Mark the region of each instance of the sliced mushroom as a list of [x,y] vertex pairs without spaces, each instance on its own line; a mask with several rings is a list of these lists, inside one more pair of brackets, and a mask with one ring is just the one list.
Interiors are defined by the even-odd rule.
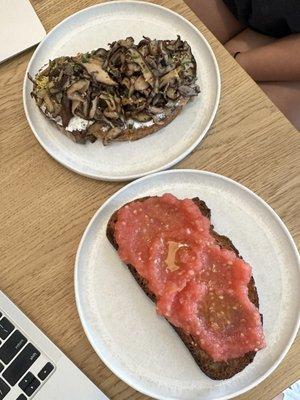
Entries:
[[130,79],[128,77],[124,77],[121,83],[129,90],[131,85]]
[[73,115],[76,115],[76,112],[80,104],[85,102],[85,95],[87,90],[88,90],[90,82],[87,80],[81,80],[74,82],[67,90],[67,95],[68,99],[72,101],[71,111]]
[[110,62],[112,56],[120,47],[120,45],[116,41],[111,44],[110,45],[110,49],[107,54],[103,64],[102,66],[105,71]]
[[76,100],[80,102],[83,102],[84,100],[80,94],[78,93],[84,93],[88,90],[90,82],[87,80],[81,80],[77,81],[70,86],[67,91],[67,95],[70,100]]
[[164,95],[163,93],[159,93],[157,94],[153,97],[152,104],[154,106],[161,107],[165,104],[165,100]]
[[84,118],[87,118],[88,116],[89,108],[89,104],[88,100],[85,100],[83,104],[82,105],[82,111]]
[[130,87],[128,93],[128,97],[131,98],[135,90],[135,86],[136,78],[132,77],[130,79]]
[[172,59],[167,51],[164,46],[164,41],[159,41],[158,44],[159,49],[161,58],[161,63],[163,63],[165,67],[166,67],[172,63]]
[[158,41],[156,40],[151,40],[153,41],[149,41],[149,50],[151,55],[156,56],[158,54],[159,50]]
[[177,90],[173,87],[169,87],[166,92],[167,97],[172,100],[176,100],[179,96],[180,95]]
[[109,63],[109,67],[116,66],[114,67],[118,67],[116,71],[120,72],[119,68],[124,64],[125,60],[125,55],[124,50],[123,48],[119,48],[115,53],[111,55]]
[[81,103],[81,101],[77,100],[72,100],[72,102],[71,111],[73,115],[77,115],[75,113],[77,109]]
[[102,119],[101,121],[105,123],[110,127],[109,129],[113,128],[115,127],[114,123],[104,116],[104,114],[102,115]]
[[166,66],[161,64],[161,63],[157,65],[157,70],[159,74],[159,76],[162,76],[166,74],[174,69],[175,69],[175,65],[172,61],[170,64],[166,65]]
[[81,63],[81,64],[91,76],[92,76],[99,82],[107,85],[116,86],[117,84],[102,67],[100,61],[95,58],[91,58],[87,61],[89,62]]
[[149,106],[148,109],[149,112],[153,114],[164,114],[164,108],[161,107]]
[[135,103],[134,99],[126,97],[122,97],[121,100],[122,105],[124,106],[131,105],[135,104]]
[[113,119],[118,119],[119,117],[118,113],[114,111],[104,110],[104,112],[103,113],[106,118]]
[[144,97],[148,99],[149,98],[151,93],[151,89],[150,86],[146,89],[145,89],[142,91],[141,92],[144,96]]
[[167,50],[174,51],[175,51],[182,47],[183,45],[183,43],[179,35],[178,35],[176,40],[170,40],[172,41],[166,40],[164,44]]
[[48,112],[50,113],[54,113],[54,104],[51,99],[49,95],[47,94],[49,93],[45,93],[44,98],[43,96],[44,103]]
[[151,116],[145,113],[140,113],[132,115],[132,119],[133,119],[140,122],[147,122],[151,120],[152,118]]
[[132,47],[134,44],[134,39],[132,37],[128,37],[124,40],[122,40],[122,39],[118,41],[118,44],[123,47],[128,48]]
[[89,114],[89,118],[92,119],[94,118],[96,111],[97,107],[98,97],[96,97],[92,100],[90,109]]
[[199,93],[199,88],[196,86],[192,87],[194,86],[181,85],[178,89],[179,93],[186,97],[190,97],[195,96]]
[[72,76],[74,73],[74,68],[75,64],[73,62],[69,62],[69,64],[68,62],[62,71],[65,75]]
[[108,52],[107,50],[103,48],[100,48],[95,51],[91,53],[95,56],[98,56],[103,59],[105,59],[107,56]]
[[138,113],[145,109],[145,108],[147,105],[147,99],[146,99],[142,97],[140,98],[134,98],[133,105],[134,103],[134,107],[133,112]]
[[131,48],[130,47],[129,51],[135,63],[137,63],[140,67],[144,76],[145,80],[153,87],[154,86],[155,78],[153,74],[146,63],[143,57],[139,52],[138,50]]
[[138,50],[140,53],[144,58],[147,57],[148,53],[149,55],[149,49],[148,44],[144,44],[146,45],[141,46],[140,45]]
[[140,76],[140,78],[139,76],[135,82],[134,87],[134,89],[138,91],[142,91],[148,88],[149,87],[149,83],[145,81],[145,80],[144,76]]
[[148,55],[150,56],[147,56],[146,60],[148,65],[152,70],[153,71],[158,71],[159,66],[156,59],[155,58],[155,57]]
[[128,62],[130,63],[127,63],[125,72],[126,76],[130,77],[136,72],[140,71],[141,68],[140,67],[138,64],[133,62]]
[[113,96],[107,93],[101,93],[99,97],[101,99],[105,101],[107,108],[108,106],[109,111],[115,111],[117,107],[116,106],[115,100]]
[[149,45],[151,41],[151,39],[149,37],[143,36],[143,39],[138,43],[137,48],[139,48],[144,45],[147,44],[145,45]]
[[181,67],[178,67],[173,70],[169,72],[160,79],[160,87],[164,87],[165,86],[169,83],[171,83],[175,80],[179,80],[180,79],[179,74],[180,70],[181,72]]

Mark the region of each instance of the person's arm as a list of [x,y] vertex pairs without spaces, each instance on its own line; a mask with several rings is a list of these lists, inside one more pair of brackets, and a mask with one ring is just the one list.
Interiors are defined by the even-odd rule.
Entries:
[[243,28],[241,23],[235,18],[226,5],[222,0],[184,0],[187,5],[191,8],[204,24],[217,38],[223,45],[225,43],[240,32]]
[[255,81],[300,81],[300,34],[293,34],[278,40],[270,44],[237,54],[236,59]]

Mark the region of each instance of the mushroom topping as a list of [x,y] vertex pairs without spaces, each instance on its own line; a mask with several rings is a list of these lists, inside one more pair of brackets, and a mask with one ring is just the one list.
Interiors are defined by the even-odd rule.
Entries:
[[164,110],[165,112],[164,108],[161,107],[149,106],[148,111],[152,114],[164,114]]
[[139,76],[136,80],[134,85],[134,89],[137,91],[142,91],[148,88],[149,87],[149,83],[145,81],[145,80],[144,76]]
[[88,90],[90,83],[88,80],[81,80],[74,82],[67,90],[67,95],[68,99],[72,101],[71,110],[72,114],[75,115],[81,103],[83,103],[82,112],[85,117],[87,114],[87,106],[88,108],[87,102],[85,99],[86,95],[86,91]]
[[122,39],[118,41],[118,43],[119,45],[124,47],[128,49],[132,47],[133,47],[134,43],[134,39],[132,37],[128,37],[124,40],[122,40]]
[[189,97],[196,96],[199,92],[198,88],[194,86],[182,85],[183,86],[179,86],[178,90],[180,94],[181,94],[185,97]]
[[133,119],[140,122],[147,122],[151,120],[152,119],[151,116],[145,113],[137,113],[139,114],[132,115],[132,119]]
[[95,115],[97,107],[98,97],[95,97],[91,102],[91,107],[89,113],[89,119],[93,119]]
[[181,71],[181,67],[178,67],[173,70],[169,72],[162,77],[160,81],[160,87],[163,87],[167,85],[167,84],[171,84],[174,83],[175,80],[180,80],[179,72]]
[[103,113],[106,118],[113,119],[118,119],[119,117],[118,113],[114,111],[104,110],[104,112]]
[[67,95],[70,100],[76,100],[79,102],[83,102],[84,100],[81,94],[86,92],[89,86],[90,82],[86,80],[80,80],[78,81],[73,83],[67,90]]
[[72,103],[71,107],[71,111],[73,115],[76,115],[75,112],[79,106],[81,102],[80,100],[73,100]]
[[43,100],[47,110],[50,113],[54,113],[54,104],[51,99],[48,93],[46,92],[42,94],[41,94],[42,92],[39,93],[43,96],[41,97]]
[[88,62],[81,63],[81,65],[85,68],[88,73],[89,74],[95,78],[95,80],[101,83],[108,85],[116,86],[117,84],[102,67],[101,62],[95,58],[90,58]]
[[[178,36],[175,40],[152,40],[146,36],[136,45],[132,37],[113,42],[108,49],[99,48],[89,53],[79,54],[73,57],[59,57],[53,60],[33,78],[29,77],[33,83],[33,89],[31,94],[40,109],[51,119],[57,122],[57,116],[61,117],[62,124],[73,136],[74,140],[82,143],[99,139],[105,144],[115,140],[121,140],[129,137],[127,133],[130,129],[130,140],[141,137],[140,132],[135,135],[134,130],[144,126],[159,125],[163,126],[170,121],[169,117],[178,107],[182,107],[192,98],[198,95],[200,90],[196,83],[196,63],[189,45]],[[67,128],[73,116],[89,122],[86,129],[79,132]]]
[[158,41],[156,40],[150,41],[152,40],[148,39],[149,53],[153,56],[157,56],[158,52],[159,52],[159,48]]
[[177,90],[173,87],[169,87],[166,92],[166,95],[169,99],[176,100],[180,95]]
[[140,69],[139,65],[133,62],[128,62],[130,63],[127,63],[125,70],[126,76],[130,77],[135,73],[139,71],[140,71]]
[[129,90],[131,85],[131,82],[129,78],[128,77],[124,77],[121,83]]
[[155,79],[153,74],[147,64],[143,57],[139,52],[139,51],[133,48],[130,48],[129,51],[130,55],[131,54],[133,61],[139,65],[140,67],[146,82],[148,82],[153,88]]

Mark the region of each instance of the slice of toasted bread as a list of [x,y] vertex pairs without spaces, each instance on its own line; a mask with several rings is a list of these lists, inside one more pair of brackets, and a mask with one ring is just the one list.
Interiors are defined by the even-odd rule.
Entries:
[[[203,350],[198,345],[192,335],[188,335],[180,328],[178,328],[170,324],[175,330],[189,350],[195,361],[204,373],[212,379],[219,380],[229,379],[242,370],[253,361],[256,353],[255,351],[248,352],[244,356],[228,360],[227,362],[216,362]],[[232,243],[230,239],[225,236],[220,235],[214,231],[214,226],[211,224],[211,233],[221,247],[234,251],[237,256],[241,258],[238,251]],[[137,282],[149,298],[154,302],[156,301],[155,295],[148,289],[147,281],[140,276],[132,265],[127,265],[128,268]],[[118,245],[115,238],[115,224],[117,220],[117,210],[111,217],[108,223],[106,234],[108,239],[115,249],[118,250]],[[248,296],[251,302],[259,309],[259,300],[253,276],[248,285]],[[211,219],[211,214],[210,210],[203,201],[198,198],[194,198],[193,201],[198,206],[201,213],[209,219]],[[147,197],[136,200],[141,201],[148,199]]]

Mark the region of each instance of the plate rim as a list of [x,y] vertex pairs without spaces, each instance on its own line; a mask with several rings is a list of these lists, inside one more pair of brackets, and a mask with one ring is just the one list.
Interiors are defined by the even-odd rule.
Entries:
[[[221,75],[217,60],[210,44],[203,34],[187,19],[178,13],[166,7],[160,5],[138,0],[115,0],[86,7],[72,14],[61,21],[50,30],[45,37],[39,44],[33,53],[27,66],[23,82],[23,106],[28,124],[35,137],[43,149],[57,162],[71,171],[86,177],[98,180],[117,182],[129,181],[171,168],[187,157],[201,142],[206,136],[216,116],[219,107],[221,94]],[[32,64],[36,57],[39,50],[50,35],[57,29],[69,20],[90,9],[112,5],[121,4],[140,4],[164,10],[172,14],[173,16],[178,17],[200,36],[210,54],[211,58],[213,62],[216,75],[216,82],[217,86],[215,103],[211,114],[207,123],[198,138],[184,151],[178,156],[171,161],[149,171],[145,172],[128,175],[110,175],[92,172],[85,172],[80,169],[80,162],[79,169],[70,165],[67,159],[63,159],[47,146],[40,134],[36,131],[34,124],[31,119],[27,105],[26,92],[27,77]]]
[[[134,383],[129,379],[124,379],[114,366],[112,367],[96,346],[93,336],[89,331],[89,325],[84,316],[84,308],[81,303],[82,294],[80,294],[79,281],[79,262],[80,254],[84,245],[85,240],[91,228],[98,216],[104,208],[122,192],[130,190],[131,186],[138,184],[143,181],[164,175],[180,173],[179,174],[190,173],[215,177],[225,181],[245,191],[252,197],[267,209],[283,231],[290,244],[291,248],[295,254],[298,267],[298,272],[300,277],[300,255],[292,235],[283,221],[272,207],[263,199],[250,189],[239,182],[220,174],[204,170],[190,169],[172,169],[174,170],[160,171],[154,174],[144,176],[124,186],[111,195],[96,211],[86,227],[82,236],[76,253],[74,273],[74,281],[75,301],[81,324],[88,339],[95,352],[105,365],[109,369],[121,380],[140,393],[147,395],[159,400],[179,400],[175,398],[163,396],[158,397],[146,389],[140,387]],[[216,398],[215,400],[228,400],[245,393],[249,391],[258,385],[271,375],[284,359],[291,347],[296,337],[300,327],[300,308],[297,319],[291,335],[283,350],[272,366],[261,376],[248,385],[234,393]]]

